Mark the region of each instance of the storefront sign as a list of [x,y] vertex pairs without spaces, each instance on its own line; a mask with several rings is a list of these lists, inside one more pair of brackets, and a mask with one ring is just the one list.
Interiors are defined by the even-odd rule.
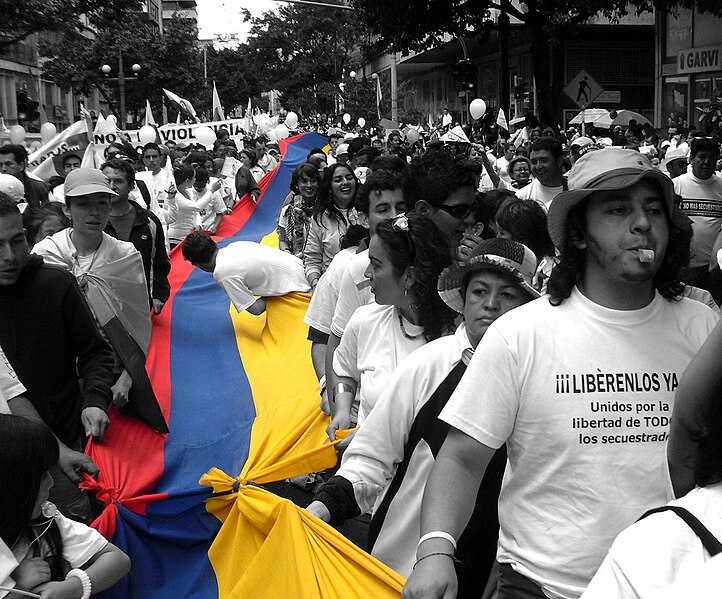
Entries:
[[710,46],[708,47],[703,47],[687,49],[679,51],[677,62],[678,74],[714,71],[722,69],[722,46]]

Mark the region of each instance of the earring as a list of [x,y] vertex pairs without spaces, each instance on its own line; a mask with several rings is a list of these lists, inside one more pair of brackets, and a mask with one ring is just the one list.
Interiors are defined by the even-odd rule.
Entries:
[[410,308],[413,310],[417,310],[418,308],[418,304],[413,303],[413,302],[409,296],[409,292],[408,288],[404,288],[404,295],[409,304]]

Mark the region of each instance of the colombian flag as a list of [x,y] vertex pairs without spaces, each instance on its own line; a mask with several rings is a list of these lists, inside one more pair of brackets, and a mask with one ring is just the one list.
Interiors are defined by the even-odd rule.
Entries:
[[[129,576],[100,596],[118,598],[268,598],[399,597],[404,579],[347,541],[341,534],[290,502],[267,491],[262,485],[330,467],[337,461],[334,448],[325,443],[327,419],[319,409],[318,385],[310,360],[310,348],[303,319],[310,296],[298,293],[269,299],[265,315],[238,314],[210,274],[193,268],[176,248],[171,255],[171,295],[161,315],[155,317],[146,367],[171,433],[163,435],[112,409],[110,428],[102,443],[89,443],[88,452],[100,469],[99,480],[85,483],[107,507],[93,526],[130,555],[134,566]],[[246,196],[225,219],[215,238],[221,247],[238,239],[275,244],[276,217],[289,187],[291,174],[313,147],[324,147],[326,138],[309,132],[281,142],[282,162],[260,182],[262,193],[256,205]]]

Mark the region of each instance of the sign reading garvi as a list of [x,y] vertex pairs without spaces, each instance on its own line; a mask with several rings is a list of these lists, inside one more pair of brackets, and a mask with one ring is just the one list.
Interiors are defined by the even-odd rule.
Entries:
[[722,45],[717,46],[701,47],[687,49],[679,51],[677,59],[677,70],[679,74],[722,70]]

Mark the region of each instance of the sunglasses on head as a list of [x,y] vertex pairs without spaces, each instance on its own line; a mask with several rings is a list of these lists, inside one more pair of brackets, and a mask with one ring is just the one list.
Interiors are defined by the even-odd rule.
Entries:
[[415,249],[413,241],[411,237],[408,218],[405,213],[402,213],[391,220],[391,225],[394,232],[404,232],[408,235],[403,236],[411,257],[415,257]]

